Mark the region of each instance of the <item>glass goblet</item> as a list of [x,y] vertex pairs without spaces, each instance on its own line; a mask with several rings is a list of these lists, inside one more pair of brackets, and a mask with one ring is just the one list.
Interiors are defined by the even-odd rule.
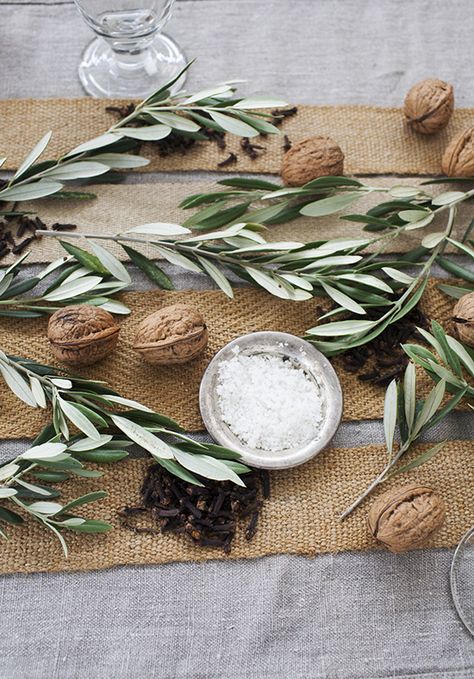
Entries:
[[[185,56],[175,41],[160,32],[171,16],[174,0],[74,0],[83,18],[98,36],[86,49],[79,67],[79,76],[85,91],[95,97],[122,98],[144,98],[160,87],[163,83],[173,78],[185,66]],[[179,90],[184,82],[184,76],[172,87],[172,92]]]

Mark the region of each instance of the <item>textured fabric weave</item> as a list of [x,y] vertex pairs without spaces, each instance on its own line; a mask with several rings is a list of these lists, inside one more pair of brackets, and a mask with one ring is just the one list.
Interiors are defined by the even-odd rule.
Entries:
[[[152,222],[162,222],[181,223],[193,214],[196,210],[183,210],[178,206],[184,198],[192,194],[220,189],[213,181],[180,181],[181,177],[170,182],[111,185],[94,185],[87,188],[96,194],[97,198],[89,201],[64,201],[48,199],[23,203],[22,209],[39,214],[45,223],[50,226],[55,222],[76,224],[79,231],[113,235],[139,225]],[[273,225],[264,233],[268,241],[290,241],[309,242],[322,239],[368,237],[361,224],[341,219],[342,212],[319,219],[304,217],[278,225]],[[45,237],[32,243],[28,263],[48,262],[65,254],[57,238]],[[387,251],[391,253],[405,252],[417,246],[421,240],[419,231],[413,230],[387,242]],[[421,180],[417,178],[377,177],[364,178],[364,183],[370,186],[390,187],[401,184],[418,184]],[[458,238],[462,236],[464,225],[474,218],[474,205],[467,202],[460,205],[453,237]],[[364,196],[350,208],[351,212],[364,213],[370,208],[386,199],[386,194],[376,192]],[[442,213],[431,225],[423,230],[423,236],[443,228],[447,216]],[[123,249],[111,241],[103,244],[122,260],[127,258]],[[138,244],[134,246],[151,258],[157,258],[157,251],[151,246]],[[434,187],[428,186],[424,189],[434,195],[451,188],[448,184]],[[381,246],[380,242],[366,248],[369,252]],[[15,256],[11,255],[1,261],[7,263],[13,262]],[[455,250],[451,245],[447,249]]]
[[[120,526],[116,511],[125,505],[135,505],[139,500],[139,490],[149,459],[127,460],[107,468],[100,479],[75,481],[64,484],[65,492],[69,483],[76,493],[86,493],[100,488],[108,491],[108,497],[100,503],[100,516],[114,525],[115,530],[103,535],[67,534],[70,557],[65,560],[55,537],[37,522],[31,521],[15,529],[15,537],[3,546],[0,573],[48,571],[94,570],[124,564],[152,564],[179,561],[257,557],[277,553],[289,553],[311,556],[322,553],[374,549],[375,541],[369,538],[365,521],[367,506],[362,506],[343,522],[339,521],[339,515],[379,472],[386,460],[385,446],[368,446],[363,448],[326,450],[304,466],[272,473],[271,498],[265,502],[255,537],[248,543],[241,529],[235,538],[230,558],[219,551],[195,547],[180,536],[135,533]],[[447,518],[441,529],[429,541],[428,546],[444,547],[455,546],[472,521],[472,486],[474,482],[474,462],[470,441],[452,441],[430,462],[410,474],[409,481],[435,487],[447,503]],[[407,480],[405,474],[386,483],[387,489]],[[83,515],[98,516],[99,508],[91,506],[84,510]],[[426,448],[426,444],[418,448],[418,454]],[[153,525],[144,520],[140,526]]]
[[[118,347],[107,359],[93,366],[81,368],[81,375],[105,380],[119,393],[135,399],[179,421],[186,429],[195,431],[203,428],[198,405],[199,386],[203,374],[213,355],[229,341],[246,333],[264,330],[284,331],[300,336],[316,324],[318,304],[327,307],[328,299],[319,299],[296,303],[279,299],[263,291],[248,288],[237,291],[232,301],[219,291],[135,292],[123,294],[122,299],[134,312],[122,320]],[[186,364],[150,367],[132,348],[137,328],[143,318],[157,309],[175,303],[189,304],[199,310],[206,321],[209,332],[209,345],[200,357]],[[19,354],[50,365],[51,357],[46,336],[47,319],[30,320],[10,319],[8,324],[0,325],[0,344],[6,353]],[[332,359],[343,387],[345,420],[365,420],[382,417],[384,388],[360,381],[354,373],[348,373],[343,369],[341,359]],[[48,421],[49,413],[42,410],[18,406],[18,401],[2,382],[0,386],[0,396],[3,407],[3,415],[0,419],[0,436],[4,438],[19,438],[36,435],[41,425]],[[443,323],[449,333],[452,299],[439,291],[433,278],[424,294],[422,306],[427,316]],[[420,370],[418,384],[421,393],[432,386],[432,381]]]
[[[329,135],[340,145],[346,157],[345,166],[346,172],[354,174],[441,174],[440,162],[443,152],[450,140],[471,124],[474,116],[474,109],[457,109],[446,129],[428,139],[408,129],[404,124],[401,110],[366,106],[312,106],[302,105],[296,117],[285,120],[282,130],[294,143],[311,135]],[[55,129],[55,136],[48,149],[48,157],[57,157],[83,142],[100,135],[116,122],[116,118],[105,111],[104,101],[84,98],[75,100],[62,99],[42,100],[5,100],[0,102],[0,117],[5,124],[1,150],[8,156],[4,169],[16,169],[24,157],[24,149],[32,148],[45,129]],[[152,161],[144,170],[222,170],[229,173],[229,167],[222,168],[217,165],[232,152],[237,153],[238,161],[231,169],[242,172],[279,172],[283,153],[281,136],[270,136],[265,139],[266,152],[254,161],[242,152],[239,139],[228,134],[226,150],[219,150],[215,144],[197,144],[184,157],[177,154],[162,158],[149,144],[142,153]],[[20,118],[26,122],[21,129],[14,122]],[[105,105],[126,103],[112,100]]]

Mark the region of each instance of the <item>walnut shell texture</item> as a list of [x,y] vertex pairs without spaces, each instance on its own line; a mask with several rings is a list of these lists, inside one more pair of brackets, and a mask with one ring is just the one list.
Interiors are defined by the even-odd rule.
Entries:
[[50,317],[48,325],[48,338],[53,354],[57,360],[72,365],[89,365],[103,359],[114,350],[117,344],[120,328],[111,314],[103,309],[90,305],[70,305],[57,311]]
[[371,534],[391,551],[395,553],[404,552],[421,546],[435,530],[441,526],[445,518],[445,506],[443,500],[432,488],[412,484],[393,489],[386,492],[376,499],[369,511],[367,519],[368,527]]
[[461,341],[469,346],[474,347],[474,292],[471,292],[464,295],[458,300],[453,310],[453,319],[458,336]]
[[452,85],[439,79],[426,79],[414,85],[407,93],[404,104],[404,115],[409,126],[418,133],[429,135],[433,134],[447,126],[454,109],[454,93]]
[[344,168],[344,155],[339,145],[328,136],[314,136],[296,143],[284,155],[281,168],[281,175],[285,184],[289,186],[301,186],[318,177],[332,175],[339,176],[343,174]]
[[147,316],[140,324],[138,328],[133,348],[149,363],[157,365],[180,364],[193,360],[203,352],[208,343],[208,332],[203,318],[199,312],[192,307],[182,304],[175,304],[161,309]]
[[474,177],[474,126],[463,132],[451,141],[444,153],[442,159],[442,170],[445,175],[452,177]]

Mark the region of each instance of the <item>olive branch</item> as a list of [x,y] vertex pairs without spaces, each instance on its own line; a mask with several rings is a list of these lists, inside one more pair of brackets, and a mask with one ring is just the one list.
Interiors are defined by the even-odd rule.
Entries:
[[[129,244],[145,244],[153,247],[157,255],[173,264],[194,272],[207,274],[230,298],[233,294],[229,276],[230,272],[280,298],[298,301],[311,299],[315,295],[326,295],[336,303],[336,308],[319,318],[318,325],[307,330],[305,338],[329,357],[369,342],[411,310],[419,301],[427,284],[432,266],[435,262],[444,263],[442,253],[448,243],[473,260],[474,251],[468,242],[457,241],[451,237],[458,205],[472,198],[474,191],[449,191],[430,197],[423,188],[403,187],[406,198],[387,201],[361,215],[350,215],[343,218],[365,223],[371,232],[377,220],[377,233],[357,238],[322,240],[308,243],[294,242],[267,242],[264,237],[265,226],[256,222],[235,222],[215,231],[201,231],[177,224],[154,223],[142,225],[115,235],[92,233],[67,233],[64,238],[85,238],[91,243],[97,239],[120,243],[132,260],[156,283],[163,286],[163,272],[139,251],[130,248]],[[330,185],[334,196],[317,199],[314,204],[325,203],[324,214],[340,211],[340,199],[346,196],[347,180],[359,185],[358,194],[376,191],[398,194],[401,187],[385,188],[366,186],[354,179],[329,177],[309,182],[323,187],[326,193]],[[446,212],[447,217],[444,229],[423,237],[418,247],[395,260],[382,256],[393,241],[403,233],[425,227],[436,217]],[[363,319],[369,308],[380,307],[386,311],[376,320]],[[468,279],[473,274],[456,264],[458,274]],[[46,237],[59,237],[55,232],[37,231]],[[415,275],[409,275],[403,270],[409,267],[419,269]],[[344,320],[333,321],[332,316],[344,314]],[[375,212],[384,213],[384,217],[374,217]],[[375,248],[374,252],[367,253],[368,247]],[[108,252],[101,247],[101,256]],[[329,323],[320,323],[330,317]],[[88,251],[81,251],[86,258]]]
[[[410,471],[431,459],[443,448],[445,441],[437,443],[417,457],[402,465],[398,464],[428,430],[432,428],[448,415],[464,398],[472,402],[474,398],[474,386],[471,381],[474,376],[474,356],[471,350],[453,337],[447,335],[439,323],[433,321],[431,327],[432,333],[418,327],[419,332],[436,353],[425,347],[417,344],[408,344],[402,345],[405,352],[411,359],[405,371],[403,382],[392,381],[387,388],[385,396],[383,421],[387,450],[389,459],[385,467],[369,486],[340,516],[343,520],[369,495],[383,482],[394,475]],[[420,366],[436,383],[425,399],[417,399],[416,365]],[[440,408],[447,391],[452,395],[445,405]],[[395,450],[395,433],[398,428],[399,444]]]
[[[142,142],[162,140],[172,133],[182,136],[200,140],[208,139],[201,131],[208,128],[245,137],[251,137],[261,134],[275,134],[280,132],[271,122],[274,116],[262,110],[287,104],[279,99],[257,96],[235,97],[235,81],[230,81],[190,94],[182,91],[170,97],[170,88],[192,64],[191,61],[171,80],[135,107],[131,113],[113,125],[101,135],[70,150],[58,159],[38,161],[47,148],[53,132],[46,133],[29,153],[11,179],[5,182],[0,191],[0,203],[15,203],[54,195],[65,198],[87,198],[82,192],[62,191],[64,181],[87,179],[103,175],[113,169],[131,169],[146,165],[150,162],[140,156],[125,153]],[[2,215],[19,214],[14,208],[1,210]],[[0,168],[7,159],[0,158]]]
[[90,444],[86,438],[76,437],[67,445],[55,437],[48,440],[54,433],[47,427],[29,449],[14,459],[0,466],[0,536],[7,540],[10,536],[1,526],[5,524],[15,526],[23,524],[25,520],[24,515],[32,517],[54,533],[60,542],[66,557],[68,556],[67,544],[62,534],[63,530],[86,533],[101,533],[109,530],[113,527],[105,521],[78,516],[75,510],[80,506],[102,499],[108,495],[105,491],[97,491],[86,494],[62,504],[57,499],[61,494],[56,486],[74,476],[90,478],[100,477],[102,472],[85,468],[80,458],[87,459],[88,455],[94,460],[100,459],[106,462],[112,462],[128,454],[124,451],[116,451],[106,445],[115,445],[113,436],[109,436],[100,455],[95,455],[92,449],[89,453]]
[[[0,352],[0,374],[7,386],[16,397],[30,407],[52,410],[52,422],[35,442],[31,451],[0,467],[0,499],[16,503],[56,533],[64,528],[80,531],[96,532],[108,530],[109,526],[101,522],[78,522],[76,516],[70,516],[70,508],[104,497],[104,493],[88,495],[64,506],[48,502],[58,494],[56,490],[26,482],[22,477],[27,474],[54,483],[64,481],[69,473],[84,477],[99,476],[102,473],[83,469],[82,461],[102,463],[119,461],[127,455],[125,448],[133,444],[148,452],[154,460],[170,473],[187,482],[202,486],[201,477],[217,480],[228,480],[240,486],[246,485],[239,476],[251,470],[238,461],[240,455],[219,445],[198,442],[186,435],[178,423],[133,400],[121,397],[103,382],[78,377],[60,369]],[[0,505],[0,522],[19,523],[17,518]],[[42,502],[25,505],[22,499],[27,491],[29,497],[39,498]],[[46,467],[46,471],[37,472],[36,466]],[[79,436],[71,432],[71,428],[80,432]]]

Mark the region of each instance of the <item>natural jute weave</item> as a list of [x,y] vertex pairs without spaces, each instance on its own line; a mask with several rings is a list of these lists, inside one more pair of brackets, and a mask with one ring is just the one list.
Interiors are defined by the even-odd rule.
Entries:
[[[456,109],[446,129],[430,138],[418,135],[405,127],[400,109],[350,105],[346,106],[299,106],[298,115],[285,121],[282,130],[295,142],[309,135],[329,135],[339,143],[346,156],[346,172],[358,174],[440,174],[440,160],[448,142],[457,134],[474,123],[474,111],[470,109]],[[81,99],[7,100],[0,102],[0,119],[2,123],[2,137],[0,141],[0,154],[9,157],[3,169],[16,169],[29,149],[49,130],[55,131],[47,156],[56,157],[80,144],[101,134],[117,121],[117,117],[105,111],[106,106],[123,103],[83,98]],[[216,165],[232,151],[238,154],[238,163],[222,170],[229,171],[278,173],[283,153],[281,137],[269,137],[265,139],[266,152],[258,159],[252,160],[242,152],[238,138],[227,134],[227,149],[219,150],[214,143],[199,144],[184,156],[177,155],[161,158],[148,146],[143,146],[143,153],[153,160],[145,170],[220,170]]]
[[[264,330],[286,331],[299,336],[316,323],[316,305],[327,305],[327,300],[320,299],[297,303],[278,299],[264,292],[251,289],[237,290],[235,300],[230,300],[219,291],[151,292],[134,292],[123,295],[123,301],[133,309],[132,316],[123,319],[118,349],[101,363],[81,370],[82,375],[105,380],[122,395],[135,399],[177,420],[188,430],[203,429],[198,406],[198,394],[201,378],[212,356],[228,341],[249,332]],[[131,349],[137,326],[144,317],[155,310],[172,303],[187,303],[200,310],[207,322],[210,337],[208,348],[200,358],[181,366],[150,367]],[[46,320],[9,319],[0,325],[0,346],[8,353],[25,356],[47,363],[52,362],[46,335]],[[339,361],[334,361],[344,392],[344,420],[367,420],[381,417],[383,413],[383,388],[359,381],[355,375],[344,372]],[[0,401],[2,405],[2,415],[0,419],[0,438],[10,439],[34,436],[48,419],[48,414],[41,410],[22,407],[1,381],[0,388]],[[433,280],[424,296],[424,307],[428,316],[442,322],[448,330],[452,301],[438,290]],[[430,387],[430,380],[420,373],[420,386]]]
[[[74,481],[74,493],[85,493],[101,488],[109,492],[107,499],[83,509],[83,515],[100,517],[114,524],[114,530],[104,535],[66,535],[70,548],[69,560],[64,558],[54,536],[33,520],[12,529],[12,540],[3,542],[0,573],[22,572],[92,570],[125,564],[159,564],[176,561],[203,561],[216,558],[250,558],[279,553],[289,553],[314,556],[318,553],[373,549],[377,544],[367,533],[365,522],[368,501],[344,522],[339,521],[339,514],[367,485],[386,462],[386,451],[382,445],[352,449],[328,449],[308,463],[298,468],[272,473],[272,497],[265,503],[256,536],[248,543],[240,529],[233,544],[231,556],[227,557],[219,550],[197,548],[180,536],[153,534],[136,534],[121,526],[116,512],[120,507],[139,503],[139,488],[150,459],[128,460],[106,468],[101,479]],[[474,461],[471,442],[452,441],[430,462],[409,474],[409,481],[435,487],[444,499],[447,509],[447,519],[441,530],[430,539],[426,546],[447,547],[454,546],[472,523],[472,485],[474,481]],[[407,474],[383,484],[385,488],[407,481]],[[140,525],[148,525],[146,518]]]

